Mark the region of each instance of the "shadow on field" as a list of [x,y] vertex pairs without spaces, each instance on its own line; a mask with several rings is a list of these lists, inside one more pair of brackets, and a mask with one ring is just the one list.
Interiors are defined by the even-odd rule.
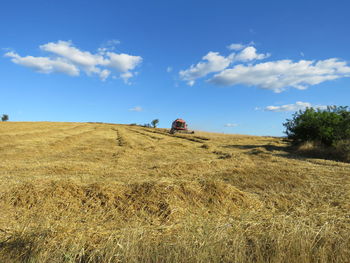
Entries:
[[262,144],[259,144],[255,145],[224,145],[223,148],[229,148],[245,150],[250,150],[245,152],[246,154],[253,155],[263,155],[270,154],[274,156],[282,157],[290,159],[305,160],[312,157],[309,156],[297,154],[292,146],[288,144],[282,145],[265,144],[261,145]]
[[314,159],[318,159],[331,160],[341,162],[347,162],[342,159],[335,154],[326,151],[322,153],[322,150],[305,151],[301,151],[295,146],[293,146],[288,143],[284,145],[274,145],[270,144],[260,145],[225,145],[221,147],[225,148],[229,148],[245,150],[250,150],[245,152],[246,154],[253,155],[263,155],[270,154],[274,156],[282,157],[290,159],[303,160]]
[[226,145],[222,147],[227,148],[232,148],[246,150],[252,150],[262,148],[269,152],[278,151],[282,151],[289,152],[291,151],[291,147],[288,145],[282,146],[267,144],[265,145]]

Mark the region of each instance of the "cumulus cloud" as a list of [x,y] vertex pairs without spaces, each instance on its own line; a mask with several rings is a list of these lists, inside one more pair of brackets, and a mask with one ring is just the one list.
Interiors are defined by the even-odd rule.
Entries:
[[188,85],[192,86],[197,78],[203,77],[210,73],[217,72],[218,72],[224,69],[229,66],[232,60],[231,56],[227,57],[222,56],[217,52],[210,52],[202,58],[205,61],[200,62],[195,65],[192,65],[189,69],[185,70],[182,70],[178,73],[180,74],[180,78],[186,81],[187,81]]
[[293,88],[302,90],[314,85],[327,81],[345,77],[350,77],[350,68],[346,62],[337,58],[333,58],[317,61],[304,59],[297,61],[293,61],[288,59],[282,60],[275,60],[264,62],[259,62],[259,60],[270,58],[270,53],[258,53],[256,49],[251,42],[248,46],[241,44],[232,44],[227,48],[239,52],[234,52],[225,57],[217,52],[210,52],[202,58],[205,60],[193,65],[188,69],[179,72],[180,78],[192,86],[198,78],[201,78],[213,73],[207,81],[216,85],[229,86],[239,85],[252,86],[271,90],[277,93],[281,92],[289,88]]
[[143,111],[143,108],[139,106],[135,106],[135,107],[129,109],[129,111],[132,111],[139,112]]
[[130,78],[134,76],[133,75],[131,72],[124,72],[126,73],[122,73],[120,76],[123,80],[125,84],[130,84],[129,81]]
[[51,42],[40,46],[40,50],[41,49],[45,51],[50,52],[64,58],[74,64],[78,66],[82,67],[89,73],[99,73],[100,70],[95,66],[102,65],[105,63],[103,56],[91,54],[91,53],[86,51],[82,51],[73,46],[71,42],[65,41],[59,41],[56,43]]
[[269,53],[265,54],[258,54],[256,48],[252,46],[251,46],[244,48],[242,51],[234,56],[234,60],[238,62],[240,61],[245,62],[251,61],[254,60],[259,60],[264,59],[270,56],[270,54]]
[[230,64],[242,61],[246,62],[256,60],[267,58],[270,54],[258,54],[255,48],[251,46],[245,47],[245,49],[243,45],[239,44],[230,44],[231,49],[235,49],[244,48],[238,53],[232,53],[225,57],[221,55],[217,52],[210,52],[201,59],[204,60],[200,62],[195,65],[191,65],[189,69],[179,71],[180,79],[187,81],[187,84],[191,86],[194,85],[196,79],[207,76],[208,74],[222,71],[231,65]]
[[101,71],[99,75],[101,80],[104,81],[108,78],[111,73],[111,71],[106,69],[105,69]]
[[234,43],[230,45],[227,47],[227,48],[231,50],[236,50],[234,51],[239,50],[240,50],[244,48],[246,46],[240,43]]
[[314,61],[301,60],[298,62],[294,62],[290,60],[281,60],[262,63],[251,65],[247,65],[239,64],[230,69],[226,69],[215,75],[209,82],[220,85],[229,86],[240,84],[251,86],[256,86],[261,88],[273,90],[273,91],[278,93],[283,91],[288,87],[299,89],[307,89],[309,86],[318,84],[328,80],[332,80],[343,77],[350,77],[350,67],[343,61],[334,58],[316,62]]
[[313,107],[314,108],[325,109],[328,107],[325,105],[314,105],[314,107],[311,103],[307,102],[304,102],[298,101],[294,104],[290,104],[278,106],[268,106],[263,110],[268,111],[278,112],[295,111],[304,110],[304,109]]
[[88,75],[97,74],[103,82],[105,80],[112,74],[112,70],[120,75],[120,76],[125,82],[134,75],[131,71],[135,69],[142,61],[142,57],[130,55],[129,54],[112,52],[110,47],[119,43],[116,39],[106,44],[108,48],[99,49],[95,54],[87,51],[83,51],[74,46],[71,41],[65,41],[51,42],[40,46],[40,49],[51,54],[51,57],[35,57],[31,56],[23,57],[12,51],[5,54],[6,57],[11,57],[13,62],[33,69],[38,72],[47,74],[56,72],[63,73],[73,76],[78,76],[80,71],[84,71]]
[[30,56],[22,57],[14,52],[7,52],[4,57],[10,57],[12,62],[16,64],[31,68],[37,72],[46,74],[55,73],[62,73],[67,74],[71,76],[79,76],[79,69],[73,64],[69,62],[63,60],[59,58],[53,59],[46,57],[36,57]]
[[223,126],[228,127],[237,127],[238,125],[239,124],[231,123],[227,123]]
[[133,70],[138,65],[142,62],[142,58],[139,56],[134,56],[122,53],[121,54],[117,54],[112,52],[107,52],[107,56],[109,57],[108,63],[107,61],[106,66],[113,68],[118,71],[123,72],[128,72],[129,70]]

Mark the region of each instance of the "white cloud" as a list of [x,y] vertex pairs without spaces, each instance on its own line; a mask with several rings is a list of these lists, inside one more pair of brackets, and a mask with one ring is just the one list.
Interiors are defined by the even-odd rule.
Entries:
[[235,51],[243,49],[243,48],[246,46],[240,43],[234,43],[230,45],[227,47],[229,50],[235,50]]
[[226,57],[221,55],[217,52],[210,52],[201,59],[205,61],[200,62],[195,65],[191,65],[190,69],[182,70],[179,73],[181,79],[187,81],[188,86],[193,86],[196,79],[203,77],[211,73],[219,72],[227,68],[231,63],[235,63],[241,61],[245,62],[267,58],[271,54],[260,54],[256,53],[256,49],[251,46],[245,47],[241,44],[230,44],[230,49],[234,49],[245,48],[236,54],[234,52]]
[[192,86],[196,83],[195,82],[194,80],[190,80],[186,83],[190,86]]
[[223,126],[228,127],[237,127],[238,125],[239,124],[231,123],[227,123]]
[[173,68],[169,66],[169,68],[168,66],[166,70],[168,73],[172,72]]
[[40,46],[41,50],[48,52],[54,55],[50,57],[34,57],[32,56],[22,57],[14,52],[7,52],[4,56],[12,57],[12,61],[17,64],[31,68],[38,72],[47,74],[57,72],[75,76],[79,75],[80,70],[84,71],[87,75],[97,74],[102,81],[106,80],[112,73],[111,69],[120,74],[120,78],[122,78],[126,83],[130,77],[137,75],[130,72],[135,69],[142,61],[142,57],[121,53],[119,54],[111,51],[115,45],[121,43],[117,40],[111,40],[106,43],[104,48],[100,48],[96,54],[86,51],[82,51],[74,46],[71,41],[65,41],[51,42]]
[[139,106],[136,106],[128,110],[131,111],[139,112],[143,111],[143,108]]
[[186,81],[187,81],[188,85],[192,86],[197,78],[203,77],[210,73],[217,72],[218,72],[224,69],[229,66],[232,60],[231,56],[227,57],[222,56],[217,52],[210,52],[202,58],[205,62],[200,62],[195,65],[192,65],[189,69],[185,70],[182,70],[178,73],[180,74],[180,78]]
[[122,53],[121,54],[117,54],[112,52],[107,52],[107,56],[109,57],[109,61],[105,64],[109,67],[113,68],[118,71],[121,72],[127,72],[130,70],[132,70],[142,62],[142,57],[138,56],[134,56]]
[[40,49],[55,54],[64,58],[76,65],[82,67],[89,73],[98,73],[101,71],[96,66],[104,64],[108,62],[104,60],[103,56],[91,54],[91,53],[86,51],[82,51],[73,46],[71,42],[65,41],[59,41],[56,43],[51,42],[40,46]]
[[[317,61],[309,60],[301,60],[297,61],[287,60],[278,60],[258,63],[257,61],[270,57],[270,53],[262,54],[258,53],[252,41],[246,46],[242,44],[231,44],[228,48],[235,51],[240,50],[238,53],[231,53],[226,57],[221,55],[217,52],[210,52],[201,59],[205,60],[191,66],[189,69],[179,71],[180,78],[188,83],[191,87],[198,78],[204,77],[212,73],[217,73],[207,81],[216,85],[229,86],[239,85],[252,86],[271,90],[277,93],[284,91],[288,88],[305,89],[311,86],[327,81],[345,77],[350,77],[350,67],[345,61],[335,58]],[[302,57],[305,54],[301,53]]]
[[247,46],[249,47],[244,48],[241,52],[234,56],[234,60],[237,62],[240,61],[245,62],[255,60],[259,60],[264,59],[270,56],[270,54],[269,53],[265,54],[260,54],[256,53],[256,48],[252,46]]
[[343,61],[333,58],[316,62],[314,61],[301,60],[298,62],[294,62],[290,60],[281,60],[255,64],[245,65],[241,64],[237,65],[232,68],[224,70],[217,74],[209,81],[215,84],[227,86],[231,86],[241,84],[249,86],[256,86],[261,88],[273,90],[275,92],[281,92],[288,87],[292,87],[298,89],[307,89],[309,86],[318,84],[328,80],[332,80],[343,77],[350,77],[350,67]]
[[67,74],[71,76],[79,76],[79,69],[73,64],[63,60],[59,58],[53,59],[46,57],[36,57],[30,56],[22,57],[14,52],[7,52],[4,57],[10,57],[12,62],[23,66],[31,68],[37,72],[46,74],[55,73],[62,73]]
[[124,72],[126,73],[122,73],[120,76],[123,80],[125,84],[129,84],[129,79],[134,76],[133,75],[131,72]]
[[99,75],[101,80],[104,81],[106,80],[111,73],[111,71],[106,69],[105,69],[101,71]]
[[328,107],[324,105],[316,105],[312,106],[312,104],[308,102],[304,102],[298,101],[294,104],[290,104],[278,106],[268,106],[263,110],[268,111],[278,112],[295,111],[304,110],[304,109],[313,107],[314,108],[325,109]]

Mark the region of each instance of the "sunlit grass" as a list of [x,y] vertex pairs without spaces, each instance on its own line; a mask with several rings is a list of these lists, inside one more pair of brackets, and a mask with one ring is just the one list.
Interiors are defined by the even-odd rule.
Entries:
[[135,126],[102,124],[68,123],[8,123],[0,124],[0,147],[1,151],[0,174],[0,262],[350,262],[350,164],[320,159],[310,159],[286,152],[286,144],[281,138],[232,135],[198,132],[193,135],[182,134],[171,137],[165,129],[149,129]]

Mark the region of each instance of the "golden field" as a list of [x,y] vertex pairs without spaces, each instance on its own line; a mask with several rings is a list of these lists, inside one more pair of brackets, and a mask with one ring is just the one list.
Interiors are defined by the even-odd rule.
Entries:
[[198,132],[192,135],[179,134],[170,136],[165,129],[154,129],[135,126],[93,123],[58,123],[44,122],[30,123],[2,122],[0,126],[0,262],[230,262],[234,263],[251,262],[350,262],[350,164],[320,159],[308,159],[286,151],[287,143],[280,138],[221,134]]

